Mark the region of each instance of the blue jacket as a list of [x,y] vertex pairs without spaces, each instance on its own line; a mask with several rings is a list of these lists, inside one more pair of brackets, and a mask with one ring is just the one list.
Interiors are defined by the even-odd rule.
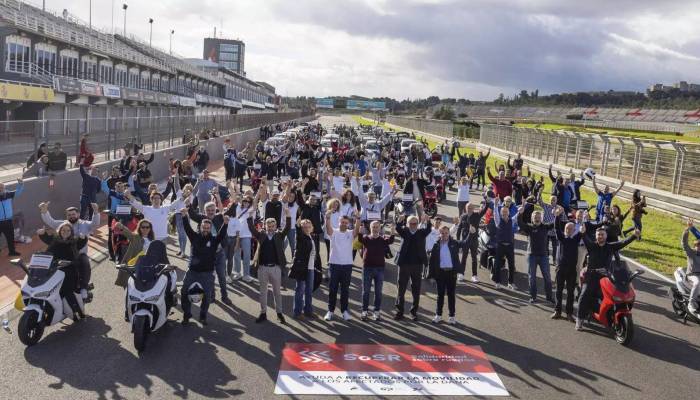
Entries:
[[0,194],[0,221],[12,220],[13,216],[13,198],[18,195],[23,191],[23,184],[19,184],[15,191],[6,191],[2,194]]
[[109,196],[110,211],[112,215],[116,215],[116,210],[118,205],[130,205],[129,201],[128,201],[120,194],[113,190],[109,188],[107,180],[103,180],[101,184],[101,190]]
[[82,177],[82,191],[81,195],[87,197],[91,202],[95,202],[97,193],[101,190],[101,186],[102,182],[98,177],[91,176],[86,172],[84,167],[81,165],[79,169]]

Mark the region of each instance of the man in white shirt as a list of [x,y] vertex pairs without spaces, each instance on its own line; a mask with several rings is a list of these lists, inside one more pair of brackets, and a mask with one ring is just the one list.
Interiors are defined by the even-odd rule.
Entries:
[[343,319],[347,321],[351,318],[349,311],[349,290],[353,265],[352,242],[359,232],[360,224],[356,223],[354,229],[350,231],[350,219],[346,216],[341,216],[339,228],[336,230],[332,227],[331,218],[332,212],[328,212],[325,219],[326,223],[326,232],[330,239],[331,245],[329,263],[330,275],[329,290],[328,311],[324,318],[327,322],[331,320],[335,311],[338,291],[340,288],[340,294],[341,310]]
[[144,205],[129,194],[125,194],[131,205],[144,215],[144,218],[149,220],[152,224],[155,239],[162,241],[167,244],[167,240],[169,236],[168,231],[168,217],[170,211],[176,211],[177,202],[164,206],[162,204],[163,199],[161,193],[154,191],[150,194],[151,207]]

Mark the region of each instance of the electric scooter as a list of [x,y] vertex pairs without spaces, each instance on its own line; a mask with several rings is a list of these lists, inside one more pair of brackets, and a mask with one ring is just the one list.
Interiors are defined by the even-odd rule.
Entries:
[[[632,341],[634,334],[634,325],[631,312],[635,301],[635,291],[631,281],[645,272],[641,269],[631,273],[625,268],[617,268],[611,273],[603,268],[592,270],[601,276],[600,281],[600,294],[595,300],[588,318],[596,321],[605,327],[611,330],[617,342],[624,346],[628,346]],[[583,283],[585,271],[582,269],[580,277]]]
[[18,327],[18,335],[21,342],[27,346],[31,346],[37,343],[43,335],[44,329],[48,326],[54,325],[67,319],[73,319],[84,318],[84,306],[82,298],[79,293],[72,293],[76,300],[72,303],[79,308],[74,312],[69,304],[69,300],[61,296],[60,290],[66,275],[61,269],[71,265],[71,261],[54,259],[52,255],[47,253],[35,253],[32,257],[28,266],[20,259],[13,259],[9,262],[23,269],[27,276],[21,288],[21,292],[23,307],[23,313],[19,320]]

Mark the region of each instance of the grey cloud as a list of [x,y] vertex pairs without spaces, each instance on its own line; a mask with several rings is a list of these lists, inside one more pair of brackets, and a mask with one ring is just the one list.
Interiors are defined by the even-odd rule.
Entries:
[[[641,89],[653,81],[680,76],[693,66],[687,63],[700,54],[695,45],[685,49],[642,49],[643,43],[626,42],[619,38],[632,38],[622,22],[632,18],[653,13],[659,16],[678,17],[680,13],[698,9],[695,3],[687,1],[670,1],[666,2],[625,0],[613,2],[594,1],[589,2],[543,1],[480,1],[435,3],[419,3],[389,0],[384,7],[390,14],[382,15],[363,2],[340,2],[331,7],[327,2],[311,1],[278,4],[277,12],[298,21],[371,38],[401,39],[424,48],[424,56],[403,60],[418,70],[429,71],[437,78],[448,81],[481,83],[498,87],[519,87],[547,92],[580,90]],[[611,50],[610,44],[626,47],[634,54],[624,56]],[[680,54],[687,56],[688,60],[677,60]]]

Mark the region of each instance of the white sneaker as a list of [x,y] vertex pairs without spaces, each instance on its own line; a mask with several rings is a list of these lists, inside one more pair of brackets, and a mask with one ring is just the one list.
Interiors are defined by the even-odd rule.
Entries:
[[232,284],[233,283],[233,279],[232,275],[227,275],[227,276],[226,280],[228,284]]
[[450,316],[452,317],[449,317],[447,323],[448,321],[448,324],[452,325],[456,325],[456,320],[454,316]]
[[514,290],[517,290],[517,287],[513,284],[508,284],[508,289],[516,291]]
[[249,283],[253,281],[253,278],[249,275],[245,275],[247,276],[243,276],[242,280],[247,283]]
[[477,276],[475,275],[473,275],[471,279],[471,282],[474,283],[479,283],[479,280]]
[[690,302],[688,306],[688,311],[691,313],[696,314],[698,310],[697,304],[693,303],[695,302]]
[[501,283],[496,283],[495,285],[495,289],[498,290],[499,290],[503,287],[499,284]]
[[325,314],[324,319],[326,321],[331,321],[333,316],[333,313],[330,311],[329,311]]
[[351,319],[351,314],[347,310],[342,313],[342,318],[346,321],[347,321]]
[[432,320],[433,323],[437,323],[436,324],[441,322],[442,321],[442,317],[439,315],[435,315],[433,319]]
[[362,321],[366,321],[368,318],[368,314],[370,314],[366,311],[362,311],[361,314],[361,319]]
[[373,314],[373,320],[376,321],[381,321],[381,317],[380,313],[382,313],[379,311],[375,311]]
[[463,274],[458,274],[457,277],[457,282],[463,282],[465,281],[464,276]]
[[242,275],[238,273],[234,272],[232,275],[232,279],[235,281],[240,280],[242,277]]
[[581,331],[583,329],[582,326],[582,320],[578,318],[576,320],[575,330],[577,331]]

